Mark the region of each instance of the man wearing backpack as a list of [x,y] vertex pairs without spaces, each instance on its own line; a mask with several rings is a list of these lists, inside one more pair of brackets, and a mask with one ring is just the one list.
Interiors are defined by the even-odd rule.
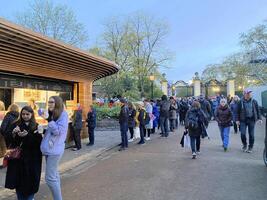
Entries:
[[[242,93],[244,94],[243,98],[239,101],[237,111],[237,120],[236,122],[238,126],[240,123],[241,140],[243,145],[242,149],[244,152],[251,153],[253,148],[254,142],[254,133],[255,123],[259,120],[261,124],[262,123],[261,116],[259,109],[258,104],[256,100],[252,99],[252,90],[247,89]],[[249,145],[247,150],[247,145],[246,132],[247,126],[248,127],[249,141]]]
[[169,127],[169,118],[170,102],[168,100],[166,95],[164,95],[163,94],[162,99],[160,106],[160,125],[162,133],[162,137],[168,137]]
[[194,101],[192,104],[191,108],[188,111],[185,118],[185,128],[188,130],[190,138],[192,154],[192,159],[196,159],[196,155],[200,153],[200,137],[206,130],[205,131],[205,126],[208,122],[208,121],[205,114],[204,113],[200,108],[200,104],[198,101]]

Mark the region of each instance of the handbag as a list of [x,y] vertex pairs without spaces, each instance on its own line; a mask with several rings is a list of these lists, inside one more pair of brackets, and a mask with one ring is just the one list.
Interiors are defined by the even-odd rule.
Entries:
[[7,167],[8,163],[8,160],[20,159],[21,157],[22,151],[21,147],[22,143],[21,142],[20,146],[13,148],[11,148],[7,149],[6,153],[4,155],[3,162],[2,166],[5,167]]

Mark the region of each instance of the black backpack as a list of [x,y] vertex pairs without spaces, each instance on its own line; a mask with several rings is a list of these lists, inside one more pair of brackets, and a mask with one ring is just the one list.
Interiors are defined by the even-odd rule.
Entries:
[[199,129],[199,123],[198,112],[189,112],[187,122],[188,129],[192,130],[196,130]]

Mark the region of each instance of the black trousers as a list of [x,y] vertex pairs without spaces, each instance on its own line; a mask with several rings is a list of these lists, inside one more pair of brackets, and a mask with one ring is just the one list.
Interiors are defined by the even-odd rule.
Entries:
[[81,129],[73,129],[73,136],[76,148],[79,149],[81,149],[81,134],[80,136]]
[[94,129],[96,128],[92,128],[88,127],[89,143],[90,144],[94,145],[92,144],[94,144],[94,138],[95,140],[94,135]]
[[130,134],[130,139],[133,139],[134,133],[134,128],[132,127],[128,127]]

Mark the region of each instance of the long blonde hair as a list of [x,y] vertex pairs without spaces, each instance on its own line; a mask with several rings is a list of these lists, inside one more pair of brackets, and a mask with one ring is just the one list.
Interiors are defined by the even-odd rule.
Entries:
[[8,112],[19,112],[19,106],[16,104],[15,103],[11,104],[8,108]]

